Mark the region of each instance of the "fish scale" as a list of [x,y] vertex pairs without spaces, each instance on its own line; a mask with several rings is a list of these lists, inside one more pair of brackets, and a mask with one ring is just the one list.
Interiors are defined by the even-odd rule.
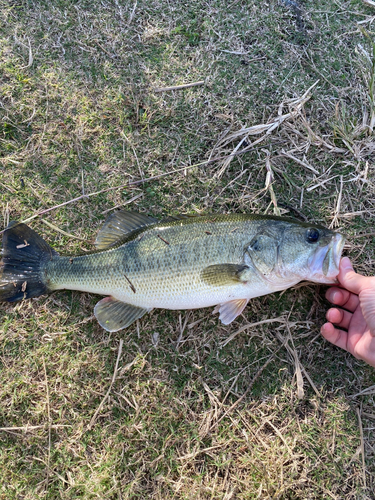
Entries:
[[[243,244],[250,236],[234,232],[231,238],[225,237],[234,223],[228,221],[219,223],[189,224],[189,232],[181,230],[181,226],[173,222],[163,226],[152,228],[138,240],[127,242],[114,249],[75,258],[67,257],[54,259],[47,264],[45,272],[49,280],[50,289],[67,289],[82,290],[105,295],[111,295],[118,299],[138,306],[171,308],[178,309],[185,306],[186,301],[193,300],[191,307],[201,307],[207,300],[209,294],[216,290],[201,279],[200,273],[205,267],[223,262],[240,263],[243,256]],[[133,285],[137,293],[132,292],[128,279]],[[206,235],[209,227],[215,235]],[[167,243],[160,239],[160,233]],[[221,297],[223,291],[219,290]]]

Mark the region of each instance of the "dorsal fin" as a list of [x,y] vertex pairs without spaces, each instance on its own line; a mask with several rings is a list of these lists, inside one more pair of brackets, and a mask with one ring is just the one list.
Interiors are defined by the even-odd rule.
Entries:
[[163,223],[175,221],[190,218],[199,217],[199,215],[195,214],[190,215],[188,214],[182,214],[174,216],[172,215],[164,217],[160,222]]
[[101,250],[112,247],[127,235],[133,231],[145,226],[153,224],[159,221],[151,217],[135,212],[123,210],[115,212],[108,217],[98,234],[95,243],[98,250]]

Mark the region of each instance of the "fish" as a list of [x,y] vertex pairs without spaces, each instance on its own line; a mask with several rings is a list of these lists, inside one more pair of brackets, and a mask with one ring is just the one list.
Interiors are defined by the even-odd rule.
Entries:
[[170,217],[160,220],[142,213],[120,210],[110,215],[97,235],[94,251],[78,256],[61,256],[39,235],[26,224],[12,221],[3,232],[2,260],[0,264],[0,301],[13,302],[28,299],[63,289],[88,292],[105,296],[95,305],[94,314],[101,327],[110,332],[115,332],[126,328],[149,312],[157,308],[175,310],[215,307],[213,313],[219,313],[219,318],[224,325],[230,324],[242,313],[250,299],[286,289],[304,280],[327,284],[336,283],[345,236],[322,226],[298,221],[292,218],[255,214],[226,214]]

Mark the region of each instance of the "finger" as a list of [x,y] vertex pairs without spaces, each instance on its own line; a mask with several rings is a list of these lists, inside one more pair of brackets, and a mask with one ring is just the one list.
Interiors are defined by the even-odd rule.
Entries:
[[353,269],[352,265],[348,257],[341,258],[338,279],[341,285],[350,291],[358,295],[363,289],[370,288],[373,282],[373,278],[365,277],[361,275],[356,273]]
[[375,287],[374,290],[370,290],[370,289],[362,291],[360,297],[360,301],[364,317],[366,321],[369,328],[370,334],[375,338]]
[[367,331],[363,336],[360,342],[357,343],[355,347],[355,354],[358,358],[362,359],[369,364],[375,368],[375,338]]
[[348,310],[352,312],[357,308],[359,303],[359,299],[357,295],[352,293],[347,290],[340,288],[336,287],[332,287],[327,290],[326,295],[327,300],[328,300],[334,304],[343,307]]
[[327,340],[338,347],[348,351],[347,347],[348,333],[342,330],[336,328],[330,323],[325,323],[321,328],[321,333],[326,340]]
[[329,322],[334,324],[341,328],[348,329],[353,316],[354,315],[350,312],[343,309],[332,308],[327,311],[326,317]]

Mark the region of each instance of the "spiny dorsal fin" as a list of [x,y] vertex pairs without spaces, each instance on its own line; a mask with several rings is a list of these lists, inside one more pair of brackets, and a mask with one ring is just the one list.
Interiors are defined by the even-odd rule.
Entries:
[[248,266],[241,264],[242,265],[232,264],[218,264],[216,265],[212,265],[207,267],[202,271],[201,276],[202,280],[208,284],[214,286],[223,286],[234,285],[242,282],[241,276],[248,268]]
[[238,300],[233,300],[222,304],[218,304],[215,308],[212,314],[219,312],[220,313],[219,318],[224,325],[230,324],[236,317],[240,315],[248,303],[248,299],[236,299]]
[[189,218],[195,218],[200,216],[196,214],[188,215],[190,214],[181,214],[179,215],[172,216],[174,215],[172,215],[164,217],[160,222],[163,223],[169,222],[186,219]]
[[94,309],[94,313],[100,325],[106,330],[110,332],[115,332],[127,327],[137,319],[141,318],[144,314],[151,311],[153,309],[147,309],[131,305],[120,301],[110,296],[108,296],[98,302]]
[[98,234],[95,243],[98,250],[102,250],[111,247],[117,243],[127,235],[133,231],[140,228],[157,222],[157,220],[151,217],[135,212],[123,210],[115,212],[108,217]]

